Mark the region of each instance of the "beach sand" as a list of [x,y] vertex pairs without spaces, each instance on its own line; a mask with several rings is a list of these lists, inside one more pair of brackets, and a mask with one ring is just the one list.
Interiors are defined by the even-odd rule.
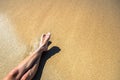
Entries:
[[[120,0],[0,0],[0,80],[2,80],[8,72],[20,63],[24,58],[28,56],[30,52],[34,50],[34,45],[39,42],[39,39],[42,33],[51,32],[52,35],[51,40],[52,43],[49,47],[51,55],[47,56],[43,63],[44,64],[42,71],[38,71],[37,76],[34,80],[87,80],[120,80],[120,4]],[[41,76],[38,74],[42,72]]]

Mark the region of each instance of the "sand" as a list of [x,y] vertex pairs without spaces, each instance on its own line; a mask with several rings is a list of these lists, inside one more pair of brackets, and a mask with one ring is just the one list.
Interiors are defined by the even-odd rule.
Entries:
[[[2,80],[5,75],[12,69],[20,63],[24,58],[28,56],[31,51],[34,50],[34,46],[39,40],[41,33],[51,32],[52,36],[51,39],[52,43],[49,47],[51,55],[47,56],[43,63],[44,65],[42,71],[38,71],[37,76],[34,80],[87,80],[120,80],[120,5],[120,1],[116,0],[0,0],[0,80]],[[42,72],[41,76],[38,74]]]

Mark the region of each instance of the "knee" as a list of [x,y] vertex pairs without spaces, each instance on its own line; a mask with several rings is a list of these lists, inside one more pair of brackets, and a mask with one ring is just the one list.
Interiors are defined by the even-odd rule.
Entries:
[[16,80],[16,78],[18,74],[18,70],[17,69],[13,69],[4,79],[5,80]]
[[13,69],[9,74],[10,76],[15,77],[17,76],[19,72],[17,68]]
[[31,80],[30,70],[22,76],[21,80]]

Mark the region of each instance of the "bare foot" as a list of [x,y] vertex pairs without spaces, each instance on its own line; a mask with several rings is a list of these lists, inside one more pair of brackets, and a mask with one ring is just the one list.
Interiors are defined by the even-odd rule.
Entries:
[[48,47],[48,44],[51,34],[49,33],[45,34],[44,33],[41,37],[41,40],[39,45],[39,49],[42,49],[43,51],[47,51]]

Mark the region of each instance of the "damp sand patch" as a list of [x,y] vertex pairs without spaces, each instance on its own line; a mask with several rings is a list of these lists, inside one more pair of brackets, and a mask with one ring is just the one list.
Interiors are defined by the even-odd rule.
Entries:
[[21,61],[26,51],[26,45],[22,44],[16,35],[16,34],[15,32],[12,24],[6,15],[4,15],[0,14],[0,73],[2,73],[4,74],[1,74],[0,79],[4,78],[2,77],[4,76],[15,66]]

